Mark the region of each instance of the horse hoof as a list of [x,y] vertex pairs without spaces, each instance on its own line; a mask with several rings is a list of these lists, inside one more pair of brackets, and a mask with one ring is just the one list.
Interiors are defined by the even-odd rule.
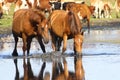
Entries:
[[18,56],[18,53],[17,52],[13,52],[12,55],[13,56]]
[[78,56],[82,56],[82,53],[79,52],[75,52],[75,55]]

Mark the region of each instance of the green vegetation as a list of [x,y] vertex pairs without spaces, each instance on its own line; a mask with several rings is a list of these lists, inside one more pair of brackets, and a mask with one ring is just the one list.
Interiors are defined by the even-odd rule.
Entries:
[[[8,15],[4,14],[2,18],[1,20],[0,18],[0,28],[3,27],[11,27],[12,23],[13,14],[14,10],[14,5],[12,4],[10,11]],[[112,15],[112,19],[116,19],[115,12],[116,11],[112,10],[112,14],[110,15]],[[113,0],[102,0],[105,1],[109,1],[113,6],[115,2],[114,0]],[[84,0],[89,6],[90,1],[91,0]],[[96,20],[98,20],[93,18],[91,19],[92,21]],[[107,19],[99,19],[102,20],[109,20]],[[81,1],[79,0],[74,0],[77,1]],[[119,14],[119,16],[120,16],[120,15]]]
[[0,19],[0,27],[10,27],[12,23],[12,21],[14,10],[14,5],[11,5],[11,7],[10,11],[8,15],[6,14],[5,13],[2,17],[2,19]]

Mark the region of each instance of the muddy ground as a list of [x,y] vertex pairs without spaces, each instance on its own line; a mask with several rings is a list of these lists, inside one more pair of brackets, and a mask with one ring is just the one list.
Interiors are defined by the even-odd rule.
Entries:
[[[93,19],[95,20],[91,20],[90,27],[91,25],[91,29],[104,29],[108,28],[106,29],[114,27],[115,28],[116,27],[117,29],[119,25],[120,27],[120,19],[95,19],[97,20]],[[3,36],[7,35],[12,33],[11,29],[13,28],[11,26],[7,27],[1,27],[0,25],[0,37]],[[86,22],[85,24],[84,22],[83,27],[85,27],[86,30]]]

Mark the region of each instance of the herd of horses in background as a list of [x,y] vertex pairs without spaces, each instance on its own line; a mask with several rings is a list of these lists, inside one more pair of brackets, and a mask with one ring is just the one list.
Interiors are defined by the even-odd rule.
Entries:
[[[67,40],[73,38],[74,42],[73,44],[75,54],[80,54],[81,56],[82,49],[83,37],[84,31],[82,31],[82,23],[80,22],[87,21],[88,31],[89,33],[90,29],[90,17],[93,16],[96,18],[112,18],[111,15],[111,5],[109,1],[105,2],[101,0],[90,0],[90,5],[87,4],[83,1],[79,3],[77,2],[61,2],[61,0],[54,0],[56,1],[50,0],[52,1],[48,0],[1,0],[0,5],[0,12],[1,18],[5,11],[8,15],[9,14],[11,2],[12,3],[16,4],[15,5],[13,17],[12,28],[12,32],[14,37],[15,43],[15,47],[13,51],[13,56],[18,56],[17,47],[18,37],[21,37],[23,41],[23,52],[25,56],[25,52],[27,49],[27,55],[29,55],[30,45],[33,38],[35,37],[38,41],[43,52],[44,53],[46,53],[44,43],[48,43],[48,42],[51,37],[52,45],[52,47],[54,51],[60,51],[60,49],[62,41],[63,41],[63,44],[62,53],[64,53],[66,49],[67,44]],[[116,0],[115,3],[116,17],[118,17],[118,13],[120,8],[120,0]],[[50,14],[46,17],[46,13]],[[50,35],[49,34],[50,31]]]
[[[0,0],[0,13],[1,17],[0,18],[1,18],[3,14],[9,14],[11,7],[12,4],[16,5],[14,7],[14,11],[18,11],[16,10],[21,9],[25,8],[23,9],[34,8],[32,7],[36,8],[38,5],[41,7],[41,10],[48,9],[49,11],[52,7],[52,10],[61,9],[66,10],[66,6],[68,5],[65,4],[72,3],[71,5],[68,6],[71,7],[71,9],[73,5],[72,4],[75,3],[84,3],[86,4],[85,0],[79,0],[81,1],[76,0],[78,1],[73,0],[73,2],[69,2],[69,0],[65,0],[65,3],[64,1],[63,3],[64,0]],[[112,10],[114,10],[116,14],[117,19],[118,17],[118,13],[120,9],[120,0],[116,0],[112,1],[112,3],[108,0],[90,0],[87,4],[87,5],[92,6],[96,7],[95,8],[94,15],[94,17],[99,18],[104,18],[102,17],[107,18],[111,18],[111,14]],[[40,5],[38,4],[42,4]]]

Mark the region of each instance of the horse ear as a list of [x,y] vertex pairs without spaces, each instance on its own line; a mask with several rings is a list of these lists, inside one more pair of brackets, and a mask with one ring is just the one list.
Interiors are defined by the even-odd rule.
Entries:
[[73,15],[73,12],[69,11],[68,10],[68,14],[69,16]]

